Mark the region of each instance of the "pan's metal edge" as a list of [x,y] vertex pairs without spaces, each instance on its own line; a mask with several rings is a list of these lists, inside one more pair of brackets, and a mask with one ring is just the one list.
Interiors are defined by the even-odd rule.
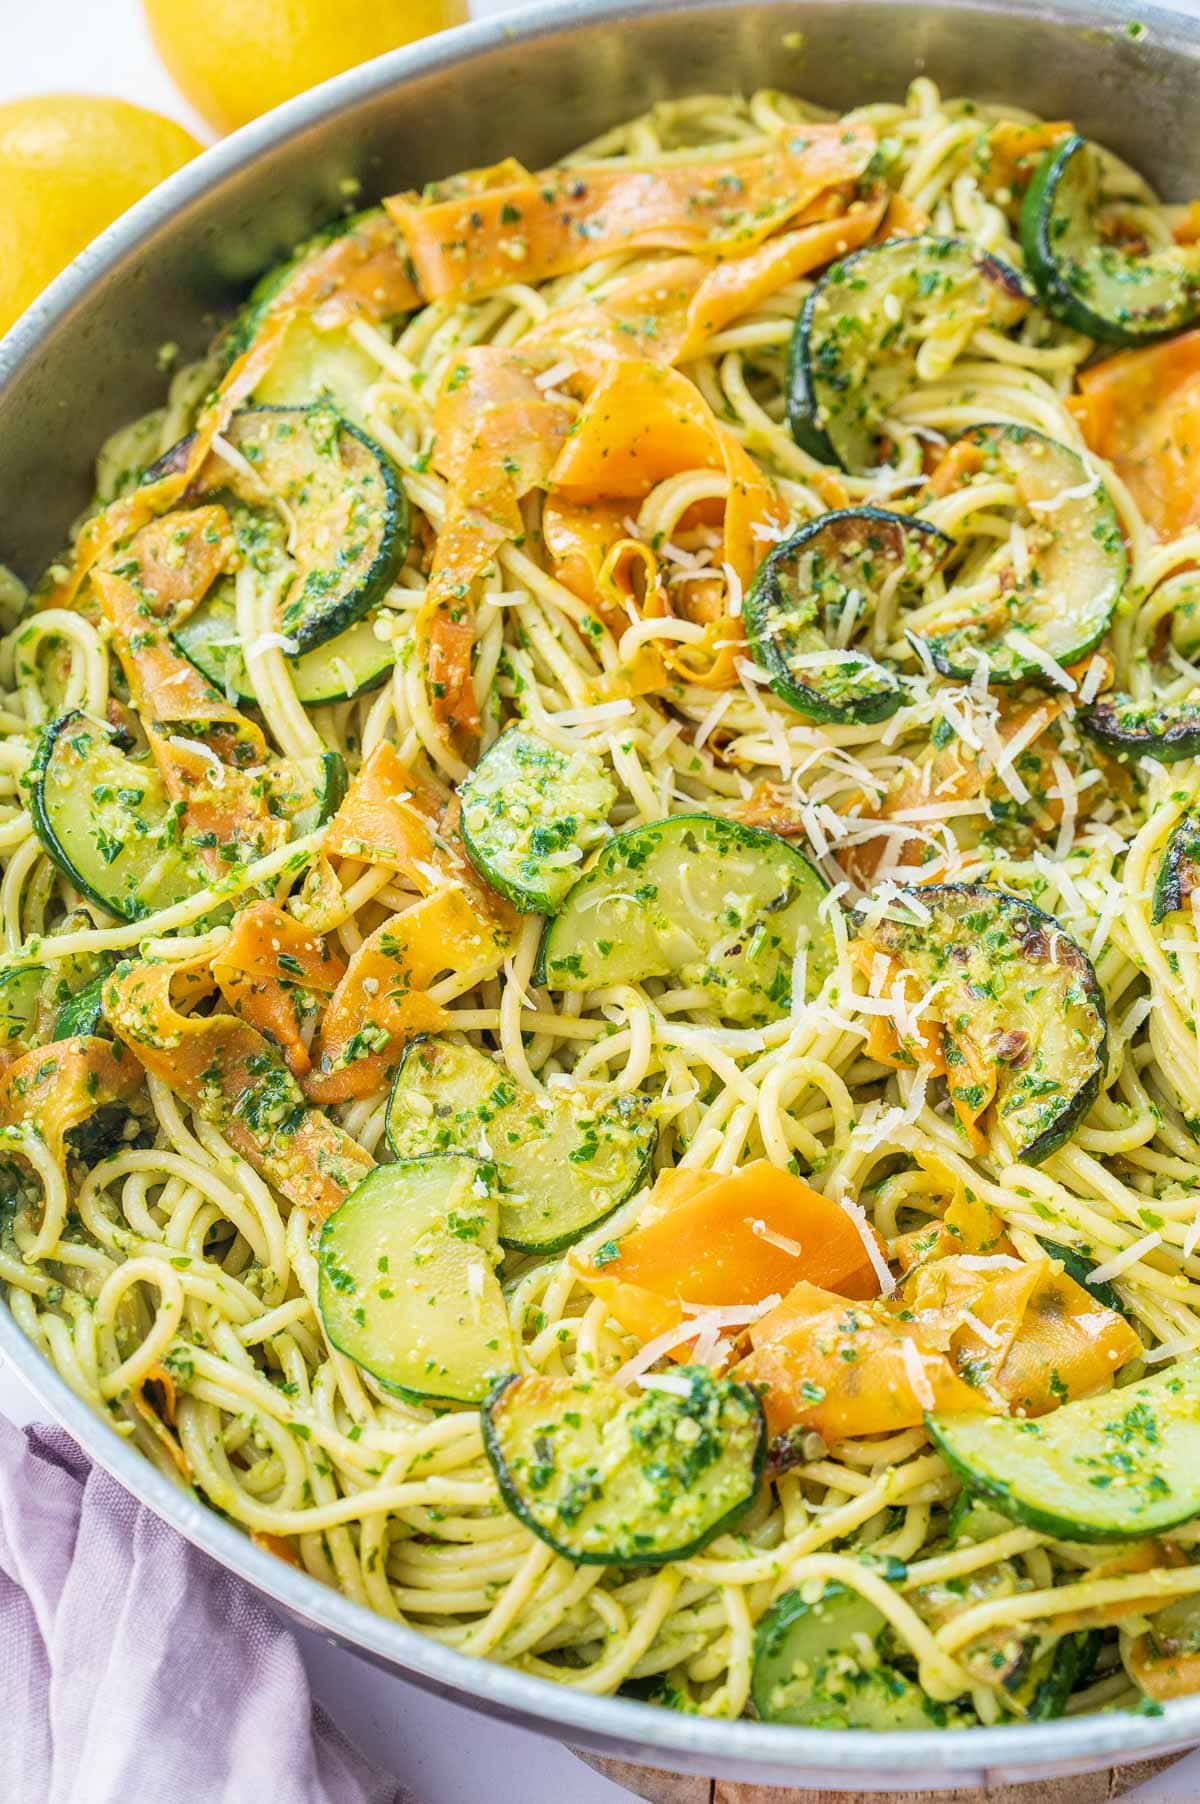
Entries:
[[802,1771],[873,1776],[919,1769],[923,1776],[982,1782],[985,1772],[1018,1768],[1032,1774],[1179,1749],[1200,1738],[1200,1698],[1169,1706],[1161,1719],[1134,1715],[1091,1716],[1045,1725],[874,1734],[699,1719],[626,1699],[587,1696],[500,1665],[449,1650],[423,1634],[380,1617],[260,1549],[203,1502],[164,1476],[77,1397],[24,1335],[9,1311],[0,1307],[0,1354],[100,1466],[193,1544],[312,1628],[329,1634],[374,1662],[398,1669],[418,1684],[492,1715],[602,1751],[648,1761],[668,1759],[683,1769],[783,1783]]
[[[1042,1725],[872,1734],[700,1719],[622,1698],[594,1697],[444,1647],[419,1632],[381,1618],[261,1550],[197,1498],[160,1474],[64,1383],[5,1308],[0,1308],[0,1354],[97,1463],[183,1536],[295,1618],[420,1685],[486,1713],[599,1751],[712,1775],[785,1783],[801,1772],[838,1781],[919,1772],[923,1782],[981,1782],[1000,1771],[1028,1778],[1181,1749],[1200,1738],[1200,1698],[1170,1704],[1161,1716],[1097,1715]],[[454,66],[483,52],[582,26],[628,24],[633,17],[736,6],[737,0],[558,0],[472,25],[377,59],[294,100],[203,153],[115,223],[59,276],[0,342],[0,389],[8,385],[49,334],[85,301],[92,289],[153,231],[270,148],[411,78]],[[1005,11],[1083,28],[1122,30],[1132,13],[1160,45],[1200,50],[1200,21],[1156,5],[1121,4],[1119,0],[1000,0]],[[964,13],[997,10],[996,0],[940,0],[946,8]],[[893,0],[896,7],[919,8],[923,0]]]

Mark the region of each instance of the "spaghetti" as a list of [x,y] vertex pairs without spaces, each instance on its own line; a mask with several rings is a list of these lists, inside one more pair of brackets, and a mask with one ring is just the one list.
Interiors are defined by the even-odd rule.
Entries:
[[[963,1335],[990,1372],[991,1410],[1027,1412],[994,1350],[1024,1345],[995,1296],[1033,1283],[1077,1285],[1089,1315],[1079,1376],[1027,1409],[1031,1421],[1200,1350],[1199,949],[1190,883],[1164,914],[1159,867],[1198,799],[1194,764],[1160,759],[1146,719],[1198,693],[1200,521],[1182,471],[1155,487],[1146,468],[1174,427],[1145,420],[1133,451],[1121,422],[1147,391],[1092,358],[1094,340],[1019,295],[1010,317],[973,287],[981,258],[1023,271],[1016,210],[1031,168],[1067,131],[938,92],[922,78],[902,104],[865,106],[835,123],[777,92],[666,102],[538,177],[506,164],[390,205],[286,271],[202,366],[178,374],[166,406],[104,448],[97,511],[31,598],[14,583],[0,668],[4,1204],[0,1271],[16,1321],[72,1387],[152,1461],[316,1579],[449,1645],[594,1694],[625,1689],[710,1716],[770,1713],[761,1624],[840,1596],[859,1600],[808,1721],[862,1722],[852,1699],[881,1673],[936,1721],[987,1724],[1045,1711],[1027,1677],[1058,1673],[1057,1710],[1120,1708],[1191,1686],[1194,1521],[1111,1548],[983,1509],[963,1531],[963,1486],[924,1421],[964,1389]],[[773,1443],[767,1476],[736,1524],[686,1555],[647,1565],[569,1559],[505,1505],[472,1403],[420,1402],[341,1350],[325,1328],[316,1230],[389,1151],[389,1099],[400,1054],[427,1037],[489,1057],[524,1095],[654,1124],[653,1171],[563,1248],[506,1251],[499,1272],[513,1371],[609,1382],[673,1406],[697,1366],[761,1379]],[[561,928],[581,860],[668,816],[708,816],[806,855],[826,881],[812,933],[828,938],[828,976],[803,938],[772,1002],[681,969],[570,986],[539,958],[544,922],[480,873],[474,840],[521,773],[473,804],[483,753],[518,719],[567,789],[592,769],[593,834],[542,838],[546,904]],[[977,884],[1043,911],[1094,972],[1109,1030],[1085,1104],[1034,1156],[995,1096],[963,1100],[936,995],[955,975],[915,967],[905,945],[934,939],[920,893]],[[933,234],[974,258],[950,313],[917,317],[912,382],[885,395],[871,457],[841,469],[793,430],[789,347],[821,271],[864,246],[922,244]],[[864,506],[923,523],[953,550],[912,602],[903,558],[867,608],[868,579],[840,577],[835,614],[788,666],[793,685],[868,665],[900,689],[889,713],[798,712],[759,655],[761,570],[806,525]],[[348,381],[356,430],[386,457],[409,515],[408,546],[318,682],[302,632],[333,581],[323,549],[356,505],[360,551],[385,509],[350,438],[337,451],[346,482],[311,528],[312,469],[283,484],[244,403],[308,404]],[[1111,629],[1072,649],[1016,619],[1001,678],[978,622],[1101,489],[1124,570]],[[144,907],[102,907],[47,844],[52,779],[78,810],[111,738],[156,796],[154,880]],[[666,1176],[734,1181],[758,1173],[728,1219],[748,1224],[763,1276],[751,1297],[656,1272],[651,1235]],[[853,1298],[895,1425],[812,1382],[789,1417],[775,1330],[795,1278],[828,1302]],[[1109,208],[1147,256],[1166,256],[1187,222],[1106,157]],[[824,1205],[821,1272],[763,1165]],[[998,432],[1053,445],[1076,474],[1038,488]],[[1115,694],[1137,715],[1130,756],[1079,724]],[[306,331],[337,345],[318,382],[298,381]],[[101,871],[123,872],[127,841],[89,825]],[[894,304],[871,369],[890,368],[904,309]],[[320,792],[330,752],[352,773],[348,798]],[[621,1303],[638,1241],[645,1316]],[[494,1273],[466,1260],[467,1311]],[[691,1185],[688,1207],[717,1209],[718,1188]]]

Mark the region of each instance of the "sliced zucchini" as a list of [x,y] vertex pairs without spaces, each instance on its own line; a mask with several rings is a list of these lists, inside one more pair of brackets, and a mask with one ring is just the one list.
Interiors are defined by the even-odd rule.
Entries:
[[1050,915],[1011,895],[979,885],[943,885],[909,889],[919,921],[881,920],[861,935],[915,976],[922,994],[937,986],[923,1019],[941,1022],[951,1097],[960,1109],[1000,1125],[1019,1160],[1038,1164],[1067,1139],[1095,1101],[1105,1066],[1107,1030],[1103,995],[1090,960]]
[[801,713],[819,722],[879,722],[894,714],[906,695],[897,672],[849,645],[872,621],[883,592],[920,590],[942,566],[954,548],[954,541],[925,521],[868,506],[832,511],[809,523],[771,551],[758,570],[744,601],[744,624],[756,662],[771,675],[773,691]]
[[460,789],[463,843],[470,859],[488,883],[522,912],[555,914],[576,881],[583,856],[608,836],[607,818],[617,798],[617,787],[600,759],[582,748],[566,753],[527,727],[515,724],[502,733],[483,755]]
[[948,1513],[947,1536],[952,1545],[965,1542],[975,1545],[1011,1530],[1011,1521],[980,1501],[968,1489],[963,1488],[956,1497]]
[[1152,920],[1157,924],[1172,914],[1191,907],[1191,897],[1200,885],[1200,813],[1192,811],[1183,816],[1173,829],[1166,844],[1156,880],[1152,905]]
[[147,757],[133,758],[120,750],[111,732],[78,710],[45,727],[29,773],[30,812],[35,830],[50,858],[82,894],[113,915],[130,922],[186,898],[205,882],[181,841],[182,805],[169,802],[157,771]]
[[55,1018],[52,1039],[56,1041],[83,1035],[96,1035],[103,1017],[102,991],[109,969],[105,969],[62,1003]]
[[[354,698],[381,686],[395,663],[395,645],[378,637],[375,630],[377,615],[368,615],[312,651],[287,660],[297,696],[306,707],[324,706]],[[198,608],[175,626],[171,635],[177,648],[222,692],[235,703],[254,704],[256,699],[247,671],[237,626],[233,582],[224,578]]]
[[991,255],[978,255],[964,240],[922,234],[867,246],[832,265],[810,293],[794,331],[789,359],[787,409],[792,436],[813,455],[859,475],[879,465],[891,409],[919,382],[918,361],[924,347],[940,338],[961,339],[967,325],[1010,327],[1027,311],[1031,300],[1018,273]]
[[269,805],[272,813],[289,821],[293,838],[301,838],[333,818],[345,797],[349,783],[348,769],[342,754],[327,750],[298,761],[281,760],[267,770],[263,779],[269,787]]
[[1165,764],[1200,755],[1200,695],[1176,701],[1140,700],[1119,692],[1102,698],[1078,716],[1080,726],[1109,753],[1121,759],[1149,756]]
[[[260,514],[279,504],[287,510],[291,554],[299,569],[281,605],[280,630],[302,654],[342,633],[369,611],[388,589],[407,552],[409,511],[401,482],[383,448],[325,402],[305,407],[253,407],[234,415],[224,437],[238,455],[235,463],[215,452],[205,461],[191,492],[229,497]],[[185,451],[186,441],[157,464],[150,475],[173,468]]]
[[857,1592],[831,1580],[817,1598],[810,1600],[798,1588],[784,1592],[757,1624],[751,1686],[752,1699],[758,1716],[765,1721],[820,1728],[883,1730],[915,1730],[945,1723],[947,1711],[926,1697],[917,1683],[899,1671],[892,1661],[887,1620],[877,1608]]
[[1148,251],[1141,239],[1121,241],[1103,219],[1106,204],[1110,207],[1109,226],[1120,231],[1120,199],[1104,195],[1104,155],[1094,143],[1074,134],[1046,153],[1029,186],[1021,209],[1020,236],[1028,267],[1045,309],[1055,317],[1090,338],[1117,345],[1141,344],[1181,331],[1200,318],[1200,249],[1176,246]]
[[384,1388],[413,1399],[480,1403],[497,1375],[515,1366],[516,1352],[505,1302],[496,1274],[498,1204],[477,1161],[443,1156],[402,1161],[371,1170],[325,1223],[320,1236],[318,1303],[329,1342],[371,1374]]
[[1102,1636],[1098,1630],[1083,1630],[1066,1635],[1044,1654],[1035,1660],[1020,1686],[1014,1689],[1015,1700],[1022,1708],[1025,1720],[1044,1721],[1056,1719],[1063,1714],[1072,1694],[1088,1682],[1094,1670],[1102,1644]]
[[432,1038],[416,1041],[404,1052],[388,1102],[386,1131],[389,1146],[396,1158],[407,1159],[438,1153],[457,1153],[487,1162],[489,1183],[499,1200],[499,1240],[507,1248],[543,1255],[561,1251],[598,1223],[639,1187],[645,1177],[658,1134],[646,1098],[623,1095],[599,1107],[581,1092],[558,1089],[545,1099],[520,1088],[496,1062],[467,1046]]
[[484,1443],[506,1507],[546,1543],[575,1563],[628,1566],[661,1563],[694,1555],[742,1515],[758,1492],[765,1458],[766,1430],[761,1405],[753,1389],[694,1365],[672,1374],[687,1391],[627,1390],[608,1381],[508,1376],[495,1386],[483,1410]]
[[[22,965],[0,970],[0,1050],[17,1041],[29,1038],[37,1018],[39,1002],[48,973],[46,966]],[[90,1030],[82,1028],[74,1031],[85,1032]]]
[[987,661],[989,684],[1048,683],[1049,678],[1037,650],[1064,667],[1083,657],[1104,636],[1127,577],[1127,556],[1116,512],[1108,492],[1076,452],[1022,425],[992,424],[972,428],[961,441],[978,448],[982,464],[970,481],[1012,485],[1022,515],[1020,560],[1009,541],[983,540],[982,553],[959,567],[942,606],[931,616],[923,613],[909,637],[923,641],[936,668],[945,676],[968,681],[976,674],[981,656]]
[[828,885],[798,849],[768,831],[697,813],[633,828],[610,838],[543,933],[535,982],[574,993],[672,975],[704,993],[707,1007],[727,1019],[759,1023],[784,1016],[791,1006],[793,974],[801,951],[805,951],[805,996],[816,996],[834,962],[832,934],[819,912]]
[[1048,1256],[1062,1264],[1067,1276],[1083,1288],[1103,1307],[1129,1319],[1129,1312],[1114,1284],[1103,1281],[1098,1282],[1093,1278],[1094,1264],[1075,1249],[1042,1236],[1038,1236],[1039,1243]]
[[1013,1520],[1060,1540],[1105,1542],[1150,1538],[1194,1517],[1200,1510],[1200,1359],[1192,1358],[1138,1383],[1063,1405],[1051,1414],[1033,1420],[977,1414],[928,1416],[928,1428],[941,1453],[963,1482]]
[[368,426],[367,392],[385,375],[377,360],[361,348],[343,325],[322,331],[308,314],[299,314],[289,322],[279,349],[253,395],[256,406],[303,406],[322,401],[331,402],[344,417],[365,430]]

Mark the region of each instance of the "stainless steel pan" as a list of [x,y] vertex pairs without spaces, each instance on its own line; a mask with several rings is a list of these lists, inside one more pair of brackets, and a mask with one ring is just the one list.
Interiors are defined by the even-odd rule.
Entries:
[[[155,352],[167,340],[192,353],[210,336],[214,316],[255,273],[340,207],[347,177],[360,181],[365,199],[513,152],[535,166],[660,98],[689,90],[788,87],[835,107],[901,94],[914,73],[928,72],[945,90],[1019,104],[1075,123],[1120,150],[1176,199],[1200,193],[1200,23],[1164,10],[1084,0],[797,0],[797,4],[737,4],[735,0],[563,0],[387,56],[298,99],[204,155],[121,220],[63,275],[0,346],[0,557],[29,577],[61,546],[66,525],[88,496],[93,454],[108,431],[162,398]],[[1001,1767],[1008,1778],[1083,1770],[1200,1740],[1200,1698],[1175,1704],[1164,1717],[1102,1716],[1027,1727],[874,1736],[700,1720],[624,1700],[588,1697],[457,1653],[363,1610],[278,1561],[158,1474],[71,1393],[0,1307],[0,1350],[97,1461],[186,1536],[300,1619],[435,1691],[567,1740],[648,1763],[761,1782],[883,1786],[977,1784]]]

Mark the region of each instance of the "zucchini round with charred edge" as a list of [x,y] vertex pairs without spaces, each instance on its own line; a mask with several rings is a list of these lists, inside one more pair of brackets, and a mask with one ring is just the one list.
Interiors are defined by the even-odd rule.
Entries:
[[758,1493],[766,1455],[766,1428],[760,1401],[752,1388],[697,1366],[679,1368],[672,1376],[688,1385],[686,1394],[655,1389],[627,1390],[605,1379],[581,1380],[511,1375],[497,1381],[483,1409],[484,1444],[506,1507],[538,1537],[574,1563],[628,1566],[659,1564],[694,1555],[739,1519]]
[[1152,904],[1152,920],[1156,925],[1175,912],[1191,906],[1191,897],[1200,885],[1200,813],[1188,812],[1176,825],[1169,836],[1157,874]]
[[[1109,494],[1077,452],[1026,426],[998,422],[971,428],[959,442],[978,447],[982,457],[981,480],[1008,482],[1031,517],[1025,529],[1026,568],[1020,577],[1012,560],[1000,564],[998,586],[963,606],[950,586],[942,610],[908,631],[909,640],[921,640],[940,674],[967,682],[976,675],[981,655],[987,660],[989,684],[1054,684],[1038,658],[1021,647],[1024,639],[1065,667],[1079,660],[1103,638],[1126,582],[1128,559],[1117,515]],[[987,563],[995,572],[994,553]]]
[[955,548],[953,540],[926,521],[867,506],[832,511],[806,524],[772,550],[757,572],[745,598],[744,621],[754,660],[770,674],[773,691],[810,720],[838,723],[876,723],[891,717],[905,699],[905,685],[894,671],[863,652],[851,649],[848,641],[873,618],[880,591],[886,584],[919,587],[933,576]]
[[1020,237],[1029,270],[1047,312],[1082,334],[1105,343],[1128,346],[1147,343],[1186,329],[1200,317],[1200,251],[1179,246],[1138,254],[1104,238],[1095,217],[1101,205],[1102,156],[1097,146],[1076,134],[1046,152],[1028,187],[1020,215]]
[[468,855],[487,883],[522,912],[555,914],[577,880],[581,858],[608,837],[607,818],[617,798],[617,788],[601,761],[582,747],[567,753],[524,726],[515,724],[502,733],[485,752],[460,788],[462,838]]
[[1149,756],[1165,764],[1200,755],[1200,697],[1176,702],[1137,699],[1120,693],[1107,696],[1079,714],[1079,724],[1087,734],[1111,754],[1121,759]]
[[1140,1382],[1065,1404],[1051,1414],[1033,1420],[977,1414],[927,1416],[927,1426],[940,1452],[963,1482],[1012,1520],[1057,1539],[1091,1542],[1135,1541],[1165,1532],[1200,1513],[1200,1360],[1191,1358]]
[[[306,707],[323,706],[354,699],[382,685],[395,663],[395,645],[376,636],[374,617],[367,616],[312,651],[286,660],[298,699]],[[232,584],[223,580],[195,610],[172,629],[173,644],[228,698],[242,704],[256,704],[256,697],[247,672],[237,623]]]
[[1090,960],[1050,915],[1018,897],[979,885],[940,885],[911,889],[921,920],[881,920],[865,931],[869,943],[914,973],[923,988],[940,985],[928,1018],[942,1020],[950,1095],[978,1114],[984,1113],[976,1063],[962,1049],[966,1043],[996,1071],[994,1093],[990,1103],[1023,1163],[1038,1164],[1064,1143],[1094,1103],[1106,1064],[1107,1024],[1103,994]]
[[867,246],[833,264],[810,293],[792,334],[787,381],[787,419],[794,440],[813,456],[860,475],[877,465],[885,423],[895,403],[917,384],[916,361],[923,339],[921,328],[940,313],[959,326],[974,311],[978,324],[1013,325],[1032,301],[1018,272],[991,255],[980,256],[962,239],[920,234]]
[[621,832],[608,841],[543,932],[534,982],[574,993],[676,973],[689,985],[708,990],[711,1009],[729,1019],[760,1023],[785,1016],[791,1005],[792,976],[799,947],[807,948],[806,996],[816,995],[834,962],[832,935],[819,911],[828,888],[824,878],[793,845],[765,830],[709,814],[682,814]]
[[[291,523],[291,550],[298,569],[280,609],[279,629],[301,655],[344,632],[372,608],[390,586],[408,550],[409,518],[406,493],[386,451],[326,401],[300,407],[254,406],[235,413],[223,436],[239,457],[237,464],[213,451],[188,490],[188,497],[229,495],[247,507],[269,512],[275,500],[287,506]],[[186,439],[166,453],[145,475],[148,482],[185,465],[192,440]]]
[[817,1599],[808,1601],[799,1589],[784,1592],[756,1625],[751,1691],[756,1713],[764,1721],[811,1727],[881,1731],[922,1729],[946,1723],[947,1709],[926,1698],[919,1685],[898,1671],[879,1648],[889,1626],[881,1612],[860,1593],[831,1580]]
[[400,1161],[371,1171],[323,1224],[318,1251],[318,1304],[328,1340],[391,1392],[418,1401],[482,1402],[497,1374],[515,1365],[516,1355],[506,1306],[495,1271],[498,1262],[497,1205],[478,1162],[454,1155]]
[[499,1201],[498,1239],[506,1248],[544,1256],[562,1251],[605,1218],[644,1182],[657,1138],[657,1127],[642,1096],[621,1096],[601,1105],[581,1091],[556,1090],[544,1097],[522,1089],[495,1061],[470,1047],[435,1038],[417,1040],[407,1048],[394,1080],[387,1108],[386,1135],[394,1156],[405,1160],[432,1154],[459,1153],[485,1162]]
[[179,808],[169,802],[157,771],[149,760],[134,760],[119,749],[114,736],[78,710],[45,727],[30,769],[30,809],[33,826],[48,856],[84,896],[118,918],[131,922],[186,898],[203,884],[182,843]]

